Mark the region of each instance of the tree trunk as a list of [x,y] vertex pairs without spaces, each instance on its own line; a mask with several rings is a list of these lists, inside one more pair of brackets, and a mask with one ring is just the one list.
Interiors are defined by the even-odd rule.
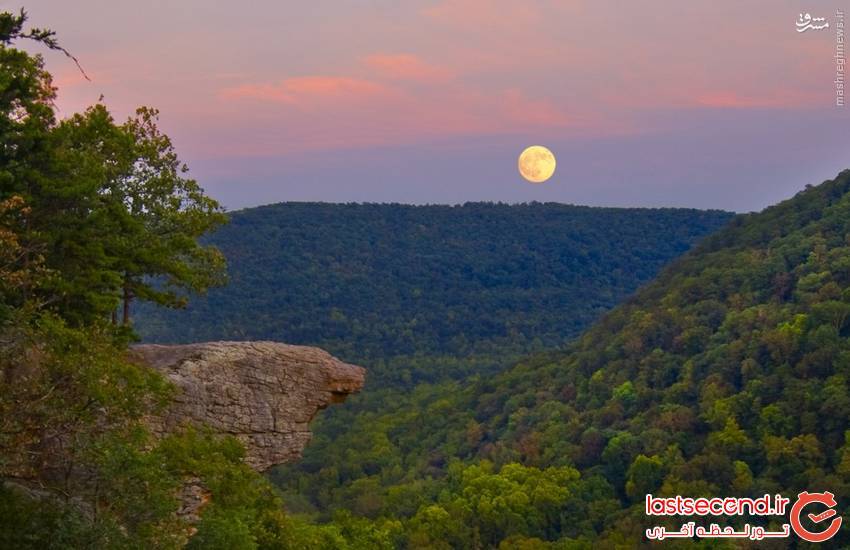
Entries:
[[123,290],[123,312],[122,323],[125,327],[130,325],[130,305],[132,298],[132,293],[129,286],[129,283],[126,281]]

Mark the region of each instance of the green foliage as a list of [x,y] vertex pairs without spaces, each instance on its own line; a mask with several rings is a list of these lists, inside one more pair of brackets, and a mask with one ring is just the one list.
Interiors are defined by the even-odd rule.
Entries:
[[184,289],[199,292],[222,282],[224,262],[216,248],[199,244],[197,238],[226,221],[217,203],[205,195],[195,181],[185,177],[186,167],[179,162],[168,137],[160,133],[156,126],[157,111],[140,107],[135,116],[122,125],[116,124],[104,105],[96,105],[63,121],[50,132],[53,144],[52,175],[37,190],[27,187],[19,190],[33,208],[31,224],[34,239],[50,251],[47,267],[62,270],[62,277],[49,279],[41,290],[47,301],[53,301],[64,316],[83,322],[110,314],[121,298],[129,308],[130,301],[137,298],[172,307],[185,306],[185,298],[177,291]]
[[[120,359],[122,344],[106,326],[70,328],[59,318],[49,313],[31,314],[21,310],[10,319],[2,334],[0,362],[4,375],[0,382],[0,464],[5,469],[22,473],[31,471],[35,466],[59,470],[71,468],[83,447],[109,429],[123,429],[131,425],[138,416],[164,403],[171,396],[170,387],[158,374]],[[103,416],[112,419],[108,428],[102,424]],[[59,452],[60,447],[68,453]]]
[[[90,489],[78,486],[67,488],[74,497],[72,505],[43,490],[36,499],[22,487],[0,486],[0,546],[13,548],[149,548],[260,549],[291,550],[308,548],[345,549],[394,549],[400,526],[391,522],[375,523],[340,513],[331,526],[315,526],[303,520],[284,516],[282,502],[270,484],[242,462],[243,449],[238,442],[192,431],[172,435],[152,446],[142,430],[131,433],[107,434],[86,447],[85,464],[91,468],[95,483]],[[204,506],[200,520],[192,529],[176,515],[178,503],[175,497],[187,481],[209,491],[209,503]]]
[[[470,203],[460,206],[424,206],[365,204],[282,203],[233,213],[229,224],[212,235],[208,241],[220,248],[230,263],[231,283],[225,288],[215,289],[184,311],[144,310],[138,317],[139,331],[147,341],[181,342],[228,339],[265,339],[320,346],[339,356],[370,365],[370,381],[406,385],[420,381],[435,381],[443,376],[464,377],[500,362],[492,360],[560,346],[651,277],[665,263],[729,219],[728,212],[675,209],[614,209],[538,203],[519,205]],[[470,356],[482,358],[476,366],[465,362]]]
[[463,468],[458,464],[451,468],[448,489],[441,493],[437,504],[421,506],[409,523],[409,541],[412,548],[451,547],[471,548],[480,547],[493,547],[508,537],[556,537],[562,530],[563,512],[572,495],[580,474],[572,468],[548,468],[544,470],[526,467],[515,463],[506,465],[495,473],[490,462]]
[[48,308],[76,326],[107,318],[122,299],[128,307],[134,297],[177,308],[186,302],[181,290],[202,291],[223,281],[223,259],[214,247],[200,244],[197,238],[226,221],[217,203],[205,195],[196,182],[186,177],[186,167],[180,163],[169,139],[156,128],[157,111],[143,107],[124,124],[116,124],[103,104],[57,123],[53,110],[55,94],[50,75],[44,70],[42,58],[11,47],[10,40],[27,37],[59,50],[51,32],[39,29],[23,32],[24,15],[0,14],[0,139],[4,145],[0,155],[0,202],[9,212],[11,201],[20,201],[26,210],[26,224],[14,229],[21,254],[13,260],[19,267],[41,261],[54,275],[15,295],[6,293],[6,302],[19,306],[28,300]]
[[[601,472],[617,494],[620,509],[636,511],[645,492],[756,496],[769,491],[792,495],[801,490],[831,490],[841,502],[850,497],[850,480],[846,467],[845,435],[850,425],[850,390],[848,386],[850,343],[846,318],[850,297],[846,259],[850,249],[850,170],[762,213],[738,217],[730,226],[711,236],[674,263],[625,304],[613,310],[559,356],[534,360],[532,369],[521,365],[471,389],[471,408],[496,401],[504,404],[477,420],[495,443],[519,453],[531,438],[542,448],[559,450],[538,462],[542,466],[562,463],[579,465],[585,475]],[[617,514],[597,524],[597,535],[613,536],[614,531],[639,538],[640,524],[616,523]],[[547,416],[546,410],[564,410],[559,416]],[[517,414],[535,420],[518,423]]]
[[[405,527],[407,546],[472,548],[502,545],[580,545],[591,540],[612,546],[633,547],[643,540],[642,498],[646,494],[731,495],[758,496],[766,492],[793,495],[802,490],[831,490],[843,504],[850,498],[850,461],[847,440],[850,423],[850,330],[845,313],[850,302],[850,171],[759,214],[742,216],[679,259],[624,304],[614,309],[562,352],[529,357],[503,373],[417,386],[403,399],[391,388],[378,388],[361,397],[357,416],[336,409],[320,417],[316,438],[301,463],[276,470],[272,479],[284,488],[288,502],[330,521],[330,510],[345,508],[369,518],[399,518]],[[565,485],[573,497],[560,506],[567,523],[550,516],[540,525],[518,524],[498,505],[487,508],[504,514],[485,526],[463,515],[492,493],[513,494],[510,484],[475,486],[474,495],[464,493],[456,472],[481,467],[482,461],[493,462],[493,472],[519,461],[526,468],[570,467],[579,470],[582,477]],[[532,510],[524,509],[523,518],[536,518]],[[465,507],[446,507],[460,501]]]
[[[416,514],[443,492],[456,490],[447,480],[446,467],[451,458],[537,465],[553,460],[559,450],[542,445],[545,439],[559,437],[557,425],[546,434],[530,434],[516,450],[494,442],[480,421],[503,406],[502,399],[476,405],[470,384],[453,381],[486,376],[507,367],[517,355],[565,343],[596,316],[650,277],[663,263],[729,218],[727,213],[686,210],[599,209],[549,204],[518,205],[468,204],[461,207],[440,206],[284,204],[233,213],[230,224],[209,238],[230,259],[232,283],[175,314],[144,309],[136,316],[141,334],[164,341],[265,338],[320,346],[369,368],[366,392],[324,412],[311,425],[314,437],[302,461],[272,473],[291,512],[315,515],[329,528],[338,525],[338,511],[349,511],[362,519],[401,522],[403,544],[438,545],[432,519],[414,528]],[[532,418],[517,410],[512,430],[525,431],[527,425],[557,419],[568,411],[557,407]],[[555,538],[557,521],[544,531],[532,520],[512,530],[510,535]],[[493,521],[482,527],[479,540],[497,541]],[[472,544],[468,528],[452,535],[455,544]],[[622,396],[623,406],[635,406],[626,384]],[[575,527],[575,533],[593,532],[587,524]],[[570,505],[580,511],[583,506],[577,498]]]

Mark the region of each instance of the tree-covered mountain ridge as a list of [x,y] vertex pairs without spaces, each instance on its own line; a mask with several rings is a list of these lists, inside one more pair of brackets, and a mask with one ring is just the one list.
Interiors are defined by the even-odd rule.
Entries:
[[136,325],[145,340],[170,343],[227,339],[265,339],[320,346],[347,360],[369,365],[371,381],[380,373],[412,371],[405,380],[431,379],[430,366],[382,367],[394,357],[442,357],[450,359],[528,353],[560,346],[654,275],[661,266],[728,221],[732,213],[689,209],[642,209],[596,208],[550,203],[517,204],[471,203],[454,206],[442,205],[282,203],[230,213],[231,222],[208,239],[229,258],[230,284],[192,302],[185,311],[141,310]]
[[[663,270],[658,277],[587,330],[562,354],[530,360],[470,390],[470,403],[491,438],[512,450],[510,457],[534,466],[575,465],[587,476],[603,476],[620,502],[621,510],[602,530],[638,533],[646,522],[639,505],[646,493],[700,495],[758,495],[777,492],[793,495],[804,489],[835,492],[845,517],[850,511],[850,257],[850,170],[758,214],[741,215]],[[592,521],[592,506],[584,510]]]
[[[340,508],[371,518],[401,519],[411,547],[493,548],[509,540],[533,548],[637,547],[645,541],[646,518],[641,501],[646,493],[721,496],[825,490],[835,492],[843,515],[850,513],[850,452],[847,437],[850,415],[850,326],[850,170],[760,213],[740,215],[665,268],[624,303],[603,316],[564,350],[534,355],[496,376],[474,376],[466,382],[416,387],[405,400],[389,394],[354,417],[341,407],[323,416],[302,462],[279,470],[273,478],[286,492],[288,504],[326,513]],[[566,475],[574,477],[553,482],[563,492],[546,502],[534,499],[537,485],[517,486],[537,477]],[[382,390],[372,390],[371,400],[381,399]]]

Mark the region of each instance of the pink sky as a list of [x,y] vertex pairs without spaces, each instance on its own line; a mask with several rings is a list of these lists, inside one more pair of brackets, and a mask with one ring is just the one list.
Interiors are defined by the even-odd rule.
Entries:
[[[159,107],[163,124],[202,184],[231,208],[283,200],[454,202],[469,200],[541,200],[612,205],[717,207],[741,211],[759,208],[848,167],[848,109],[835,107],[836,8],[850,11],[850,1],[758,0],[737,1],[553,1],[414,0],[260,1],[229,4],[198,1],[118,2],[114,1],[28,1],[33,24],[52,27],[93,79],[88,83],[62,56],[46,55],[59,87],[61,114],[67,115],[103,97],[121,119],[139,104]],[[532,142],[550,146],[560,161],[555,177],[542,187],[524,184],[515,171],[516,154]],[[828,18],[831,29],[796,33],[795,19],[805,11]]]

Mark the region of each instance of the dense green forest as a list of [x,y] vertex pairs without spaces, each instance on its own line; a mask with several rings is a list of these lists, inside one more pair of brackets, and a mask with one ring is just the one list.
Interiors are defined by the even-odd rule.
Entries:
[[291,343],[317,345],[349,361],[360,362],[370,368],[370,385],[377,381],[404,384],[479,372],[495,359],[558,347],[650,278],[663,265],[689,248],[697,239],[723,225],[731,213],[685,209],[614,209],[551,204],[504,205],[472,202],[461,206],[415,206],[395,204],[344,204],[284,203],[232,213],[230,223],[208,238],[229,260],[229,284],[192,301],[185,310],[140,309],[135,326],[145,340],[170,343],[226,339],[269,339]]
[[[533,356],[497,376],[476,377],[468,382],[421,386],[402,404],[391,399],[353,420],[333,413],[323,421],[338,424],[321,432],[341,435],[317,438],[301,463],[277,471],[276,481],[292,493],[288,500],[306,511],[348,509],[361,516],[398,519],[405,525],[408,544],[414,547],[477,548],[501,544],[505,548],[582,547],[582,542],[630,548],[640,543],[647,524],[642,501],[644,494],[709,496],[778,493],[794,496],[803,489],[834,492],[844,517],[850,513],[850,187],[850,170],[759,214],[740,216],[667,268],[626,303],[614,309],[562,352]],[[563,492],[549,494],[545,479],[551,475]],[[846,524],[837,541],[848,543]]]
[[[328,522],[342,512],[380,522],[400,521],[403,544],[410,547],[567,546],[603,541],[629,546],[640,540],[645,522],[640,505],[644,493],[701,495],[830,490],[845,500],[848,495],[848,421],[850,397],[846,384],[847,328],[850,239],[850,180],[845,172],[834,181],[824,183],[762,213],[738,217],[601,320],[564,351],[534,355],[495,377],[487,370],[498,343],[469,351],[457,363],[484,358],[456,371],[471,377],[448,379],[406,376],[403,393],[393,383],[374,386],[345,408],[330,411],[316,421],[316,436],[302,461],[273,473],[289,508]],[[439,365],[427,340],[419,356],[377,363],[390,371],[416,361],[417,374]],[[570,317],[574,310],[564,307],[540,316]],[[380,347],[364,348],[363,359],[382,353]],[[539,502],[529,496],[550,489],[554,492]],[[334,339],[314,341],[334,350]],[[334,351],[350,354],[347,341]],[[469,204],[473,208],[510,208]],[[506,358],[517,350],[507,345]],[[353,317],[351,309],[337,319]]]
[[[468,413],[440,409],[443,399],[467,384],[466,378],[485,376],[502,370],[524,354],[562,345],[693,243],[731,218],[729,213],[683,209],[626,209],[592,208],[556,204],[431,206],[287,203],[232,213],[231,222],[209,238],[229,258],[230,284],[193,301],[185,311],[139,310],[136,325],[145,337],[166,342],[217,339],[270,339],[317,345],[369,368],[366,392],[323,414],[313,422],[314,440],[300,464],[280,469],[272,478],[284,489],[287,509],[331,522],[339,510],[382,521],[432,498],[440,485],[421,481],[433,475],[444,478],[448,457],[470,456],[469,438],[476,434]],[[405,480],[412,480],[418,489],[413,495]]]

